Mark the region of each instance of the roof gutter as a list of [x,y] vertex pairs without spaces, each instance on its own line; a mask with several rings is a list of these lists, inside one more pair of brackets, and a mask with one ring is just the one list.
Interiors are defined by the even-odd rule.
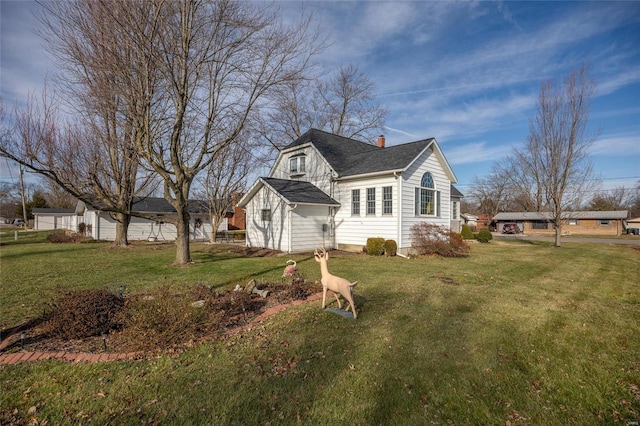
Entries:
[[347,176],[334,178],[335,181],[342,181],[356,179],[368,178],[372,177],[388,175],[392,174],[397,177],[396,173],[402,173],[404,169],[396,169],[392,170],[388,170],[368,173],[355,175],[351,175]]

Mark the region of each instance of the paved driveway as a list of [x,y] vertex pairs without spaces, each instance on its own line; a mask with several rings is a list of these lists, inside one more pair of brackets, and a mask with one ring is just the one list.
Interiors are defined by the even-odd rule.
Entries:
[[[635,246],[640,247],[640,236],[618,237],[605,238],[601,237],[582,237],[562,236],[562,242],[598,243],[603,244],[617,244]],[[517,234],[509,234],[493,233],[494,238],[499,239],[525,240],[534,241],[544,241],[555,242],[555,236],[540,236]]]

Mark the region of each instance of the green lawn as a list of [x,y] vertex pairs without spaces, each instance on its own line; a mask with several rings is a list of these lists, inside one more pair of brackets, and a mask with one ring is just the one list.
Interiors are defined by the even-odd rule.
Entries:
[[[143,361],[91,364],[72,364],[54,361],[0,367],[0,423],[97,424],[313,424],[405,425],[410,424],[505,425],[629,424],[640,419],[640,252],[629,247],[603,244],[564,243],[560,249],[547,244],[495,240],[488,244],[473,244],[470,257],[461,259],[425,258],[419,259],[377,258],[360,255],[334,255],[328,265],[333,273],[359,282],[355,292],[359,319],[354,321],[320,310],[320,301],[287,309],[240,335],[194,347],[179,355],[165,355]],[[223,289],[246,283],[251,278],[278,281],[287,259],[293,258],[306,279],[320,279],[319,266],[307,254],[268,258],[248,258],[226,252],[221,246],[192,245],[195,265],[179,268],[170,266],[175,254],[173,245],[137,245],[128,249],[112,249],[105,243],[53,245],[36,236],[14,241],[12,236],[0,238],[1,296],[0,324],[4,328],[41,312],[43,304],[63,288],[89,288],[124,284],[131,293],[167,284],[187,288],[203,282]]]

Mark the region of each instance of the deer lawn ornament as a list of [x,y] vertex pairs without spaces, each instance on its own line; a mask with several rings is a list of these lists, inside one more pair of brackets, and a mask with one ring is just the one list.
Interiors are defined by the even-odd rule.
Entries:
[[327,265],[329,256],[329,253],[322,249],[322,254],[320,254],[316,248],[314,252],[314,257],[316,262],[320,263],[322,277],[321,280],[323,287],[323,295],[322,308],[324,309],[326,305],[326,296],[327,290],[331,290],[334,294],[338,303],[338,307],[341,308],[341,303],[338,295],[341,295],[349,304],[344,311],[352,310],[354,319],[358,318],[353,300],[352,289],[356,286],[358,282],[351,282],[345,279],[333,275],[329,273]]

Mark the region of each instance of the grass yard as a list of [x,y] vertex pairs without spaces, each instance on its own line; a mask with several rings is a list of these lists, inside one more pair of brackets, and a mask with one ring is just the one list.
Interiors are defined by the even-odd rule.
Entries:
[[[640,419],[640,250],[621,245],[564,243],[560,249],[544,242],[494,241],[488,244],[474,244],[468,258],[379,258],[338,253],[329,260],[330,272],[359,282],[355,292],[359,319],[354,321],[320,310],[320,301],[290,308],[241,334],[193,347],[180,355],[165,354],[148,360],[89,364],[49,361],[0,367],[0,423],[33,424],[214,424],[247,425],[316,424],[405,425],[409,424],[552,425],[632,424]],[[54,298],[61,287],[79,289],[123,285],[131,292],[141,292],[167,283],[175,289],[205,283],[225,290],[253,278],[278,281],[287,259],[293,258],[306,279],[320,279],[319,265],[308,254],[252,259],[225,251],[222,246],[192,245],[194,265],[182,268],[169,266],[175,256],[174,245],[136,245],[128,249],[111,249],[107,243],[48,244],[41,235],[14,239],[12,235],[0,236],[1,300],[0,325],[4,328],[41,313],[43,303]]]

